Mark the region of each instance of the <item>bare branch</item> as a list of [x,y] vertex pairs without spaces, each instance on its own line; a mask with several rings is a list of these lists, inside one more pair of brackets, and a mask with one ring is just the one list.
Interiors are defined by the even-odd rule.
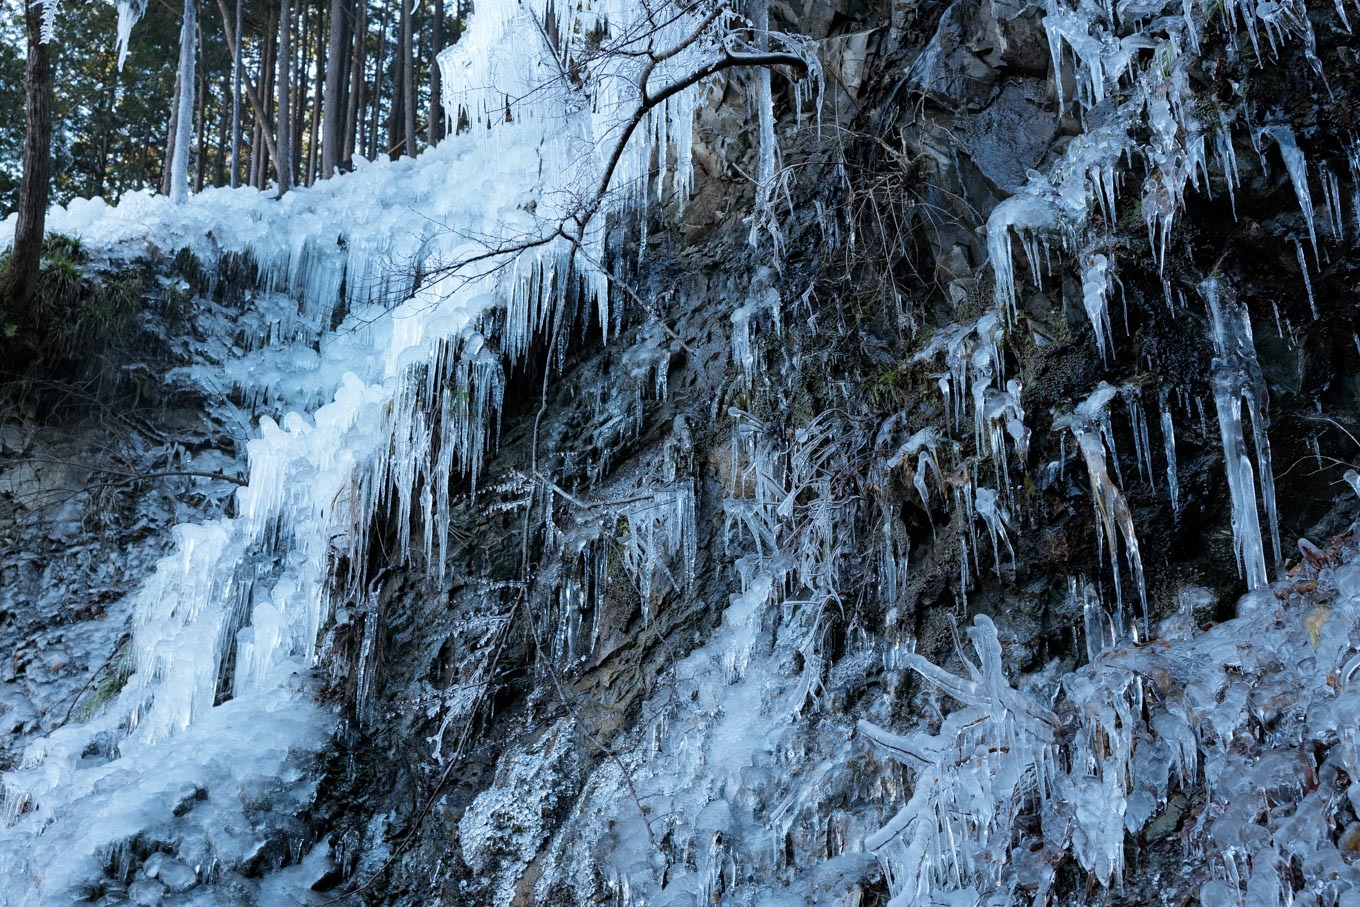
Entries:
[[[578,236],[583,237],[586,226],[597,212],[601,201],[608,191],[610,182],[631,137],[651,110],[683,91],[722,71],[740,67],[787,67],[806,74],[809,65],[800,55],[784,52],[751,52],[735,51],[725,47],[721,57],[668,85],[654,95],[648,93],[647,83],[655,66],[655,60],[645,68],[639,80],[640,103],[615,145],[601,178],[596,194],[582,217],[578,217]],[[687,41],[696,41],[700,33],[696,32]],[[684,46],[667,53],[673,55]]]

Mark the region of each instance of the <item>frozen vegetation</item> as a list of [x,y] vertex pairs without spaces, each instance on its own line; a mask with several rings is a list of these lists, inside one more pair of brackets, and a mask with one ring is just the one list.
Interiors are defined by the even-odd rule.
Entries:
[[[1293,575],[1242,598],[1235,618],[1203,631],[1195,623],[1196,590],[1185,592],[1184,609],[1157,628],[1156,645],[1138,646],[1117,618],[1092,600],[1083,601],[1090,663],[1065,676],[1039,675],[1028,689],[1016,689],[1006,677],[996,626],[982,615],[966,630],[973,652],[959,651],[962,674],[953,674],[909,653],[904,663],[958,704],[935,733],[898,734],[866,722],[860,729],[882,752],[906,766],[913,777],[911,798],[891,822],[864,843],[884,861],[896,893],[894,904],[1041,903],[1051,898],[1056,871],[1069,858],[1103,885],[1117,889],[1127,868],[1125,837],[1167,835],[1166,812],[1184,813],[1193,792],[1203,790],[1196,816],[1181,833],[1183,880],[1192,882],[1204,907],[1250,904],[1347,904],[1357,895],[1360,875],[1350,856],[1354,822],[1337,835],[1339,801],[1357,797],[1354,733],[1360,697],[1350,681],[1360,665],[1354,650],[1360,594],[1360,550],[1349,536],[1325,552],[1305,541],[1300,566]],[[1306,881],[1300,891],[1288,877],[1293,865]]]

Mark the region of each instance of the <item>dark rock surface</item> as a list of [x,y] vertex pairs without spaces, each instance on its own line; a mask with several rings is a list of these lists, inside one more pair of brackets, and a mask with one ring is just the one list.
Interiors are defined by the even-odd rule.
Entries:
[[[608,862],[630,843],[590,837],[613,825],[591,812],[607,802],[628,834],[651,835],[638,876],[678,880],[650,891],[662,903],[736,902],[769,884],[797,902],[875,903],[887,893],[877,867],[852,853],[904,796],[890,769],[851,736],[855,717],[909,726],[948,707],[892,665],[893,646],[908,643],[937,661],[952,659],[955,618],[981,612],[999,622],[1011,667],[1022,673],[1083,660],[1082,614],[1068,594],[1068,577],[1091,576],[1111,596],[1108,559],[1099,555],[1089,487],[1074,445],[1051,425],[1102,381],[1140,386],[1155,470],[1144,475],[1130,418],[1116,410],[1112,438],[1142,546],[1151,621],[1172,613],[1186,587],[1207,588],[1196,619],[1221,619],[1244,587],[1234,567],[1228,498],[1208,378],[1213,353],[1206,310],[1193,288],[1210,273],[1229,274],[1256,327],[1257,352],[1268,380],[1283,543],[1340,532],[1355,513],[1349,490],[1337,483],[1353,451],[1356,420],[1352,233],[1324,237],[1313,318],[1292,243],[1304,230],[1280,160],[1256,155],[1239,132],[1235,218],[1220,180],[1191,196],[1161,274],[1151,259],[1135,192],[1125,192],[1107,240],[1120,269],[1109,362],[1095,348],[1077,284],[1054,264],[1043,287],[1024,285],[1020,318],[1006,337],[1006,371],[1021,378],[1032,443],[1024,470],[1014,472],[1013,557],[994,575],[985,537],[946,499],[924,509],[908,470],[875,471],[910,430],[946,424],[931,366],[913,359],[934,331],[978,317],[991,291],[982,227],[991,208],[1058,157],[1079,127],[1055,114],[1054,76],[1039,15],[1026,5],[960,2],[906,9],[843,7],[832,15],[784,9],[785,27],[813,33],[828,50],[830,73],[822,133],[780,114],[786,161],[799,167],[785,229],[790,254],[776,274],[767,251],[749,248],[734,213],[749,209],[744,89],[739,78],[715,88],[696,132],[705,176],[681,223],[656,222],[634,287],[652,304],[605,346],[590,331],[540,397],[542,373],[531,367],[511,382],[502,438],[485,476],[548,475],[558,489],[524,479],[484,489],[462,509],[443,585],[421,564],[384,582],[380,621],[385,628],[382,675],[324,783],[317,818],[355,853],[378,847],[392,857],[336,885],[371,903],[590,903],[635,897]],[[687,682],[686,656],[719,639],[749,541],[733,542],[723,503],[740,496],[740,410],[787,446],[816,423],[833,426],[839,603],[822,613],[795,588],[755,632],[775,676],[790,684],[808,668],[794,635],[816,611],[819,694],[791,716],[767,763],[751,762],[747,790],[699,796],[766,828],[763,843],[740,821],[666,812],[690,806],[656,795],[636,757],[660,731],[648,707]],[[1266,118],[1290,121],[1312,160],[1344,166],[1348,132],[1318,122],[1319,110],[1348,111],[1354,61],[1329,14],[1315,16],[1334,103],[1318,105],[1320,84],[1292,45],[1266,65],[1217,51],[1204,78],[1223,87],[1249,77],[1253,103]],[[694,481],[696,570],[691,584],[670,584],[646,607],[619,560],[618,503],[678,480]],[[911,548],[899,595],[882,595],[880,505]],[[1180,501],[1170,505],[1157,414],[1162,392],[1174,410]],[[752,325],[754,376],[732,358],[733,312]],[[776,799],[811,782],[783,839]],[[1188,807],[1177,800],[1150,835],[1176,833]],[[667,376],[664,395],[635,361],[658,354]],[[960,551],[981,544],[967,590],[960,588]],[[1124,904],[1155,898],[1147,877],[1131,880]],[[678,773],[687,757],[651,743],[654,758]],[[779,294],[778,312],[749,305],[769,285]],[[966,449],[944,469],[968,470]],[[1136,871],[1162,872],[1155,857]],[[600,574],[579,575],[599,557]]]

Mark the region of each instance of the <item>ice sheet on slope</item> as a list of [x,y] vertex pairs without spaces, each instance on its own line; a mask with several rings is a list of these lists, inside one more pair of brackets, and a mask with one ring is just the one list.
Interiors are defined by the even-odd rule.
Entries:
[[[224,716],[246,710],[261,719],[260,726],[274,727],[280,748],[316,746],[317,740],[300,733],[308,726],[328,726],[329,720],[297,694],[288,692],[292,673],[308,669],[329,609],[329,572],[339,550],[364,543],[353,532],[382,503],[383,478],[391,471],[392,438],[424,437],[428,448],[397,447],[414,461],[426,456],[436,440],[414,429],[423,402],[408,392],[412,371],[434,361],[481,311],[527,289],[514,269],[470,269],[458,279],[428,284],[394,309],[389,304],[409,295],[416,260],[447,260],[486,251],[486,237],[520,236],[538,225],[522,208],[533,198],[532,186],[495,177],[509,166],[527,174],[537,174],[539,134],[524,128],[500,143],[450,143],[419,159],[363,166],[356,173],[289,194],[281,202],[253,190],[209,190],[181,204],[134,194],[115,208],[95,199],[55,210],[48,223],[54,229],[79,235],[93,254],[121,258],[147,246],[173,249],[188,245],[209,262],[225,252],[250,252],[259,261],[270,282],[300,297],[313,327],[328,322],[343,278],[359,302],[385,288],[378,282],[404,263],[386,306],[359,306],[333,337],[321,337],[299,402],[328,401],[311,411],[262,419],[260,436],[250,443],[251,482],[238,493],[238,516],[176,529],[177,547],[133,598],[136,670],[115,703],[90,725],[74,725],[38,743],[29,751],[24,769],[4,778],[7,800],[27,804],[23,822],[0,831],[0,845],[15,866],[54,863],[15,883],[13,903],[41,903],[61,899],[83,874],[98,872],[96,852],[164,819],[172,805],[141,766],[172,763],[185,769],[217,759],[253,764],[244,753],[259,749],[239,734],[211,734]],[[473,459],[493,423],[489,413],[468,407],[464,419],[443,419],[446,432],[478,425],[441,445]],[[260,366],[287,363],[296,353],[287,343],[260,348]],[[201,776],[210,796],[231,798],[230,774]],[[263,725],[269,711],[289,705],[296,716],[291,722]],[[50,852],[30,835],[45,826],[44,841],[70,839],[70,848]],[[533,261],[552,266],[563,250],[546,245]],[[85,754],[116,748],[112,761],[92,766]],[[234,644],[235,672],[221,673]],[[213,706],[224,692],[235,697],[225,706]],[[220,689],[224,676],[235,677],[230,690]],[[104,796],[117,796],[117,808],[108,807]]]

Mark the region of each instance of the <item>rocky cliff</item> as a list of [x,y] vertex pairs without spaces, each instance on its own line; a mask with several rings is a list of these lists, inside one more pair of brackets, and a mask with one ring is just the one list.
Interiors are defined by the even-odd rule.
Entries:
[[[1293,694],[1265,688],[1269,658],[1228,660],[1222,685],[1194,698],[1194,672],[1265,626],[1234,621],[1238,596],[1289,579],[1277,625],[1292,640],[1349,639],[1348,541],[1322,551],[1351,524],[1360,348],[1353,303],[1360,204],[1355,52],[1345,5],[954,2],[770,6],[773,26],[814,39],[824,86],[815,98],[774,72],[778,190],[758,199],[757,83],[747,72],[711,79],[694,123],[695,191],[613,225],[610,314],[574,292],[525,339],[497,309],[404,378],[428,423],[485,413],[485,451],[377,476],[381,506],[330,567],[338,605],[321,628],[311,692],[341,717],[330,744],[298,763],[301,779],[260,790],[242,814],[260,843],[239,858],[193,864],[184,821],[131,840],[86,893],[99,903],[190,903],[195,896],[267,903],[281,870],[319,904],[827,904],[984,903],[1348,903],[1353,805],[1310,801],[1351,731],[1287,725],[1315,676],[1299,666]],[[10,391],[2,482],[12,504],[0,614],[15,656],[4,680],[6,754],[98,703],[90,692],[116,674],[126,613],[106,604],[166,543],[169,523],[224,508],[246,434],[226,412],[272,413],[269,400],[205,396],[202,374],[232,356],[232,320],[266,317],[278,299],[232,257],[212,283],[184,284],[198,340],[152,363],[189,366],[183,397],[166,377],[147,377],[151,416],[124,383],[85,418],[43,388]],[[1230,853],[1208,826],[1232,804],[1219,749],[1255,767],[1288,752],[1250,852]],[[956,788],[928,845],[906,834],[902,811],[941,777]],[[1309,864],[1275,823],[1318,808],[1312,849],[1346,854],[1337,864]],[[965,748],[900,759],[911,733],[966,739]],[[157,851],[196,871],[183,893],[150,866]],[[1149,782],[1142,762],[1175,742],[1189,751]],[[1100,803],[1122,815],[1112,840],[1091,839]],[[1200,705],[1241,693],[1238,717],[1211,720]],[[43,537],[30,530],[39,498],[62,516]],[[1120,670],[1122,681],[1097,696],[1075,681]],[[1106,767],[1131,732],[1120,780]],[[968,738],[989,721],[1009,736]],[[151,311],[146,330],[166,332],[164,312]],[[145,474],[125,496],[122,473]]]

